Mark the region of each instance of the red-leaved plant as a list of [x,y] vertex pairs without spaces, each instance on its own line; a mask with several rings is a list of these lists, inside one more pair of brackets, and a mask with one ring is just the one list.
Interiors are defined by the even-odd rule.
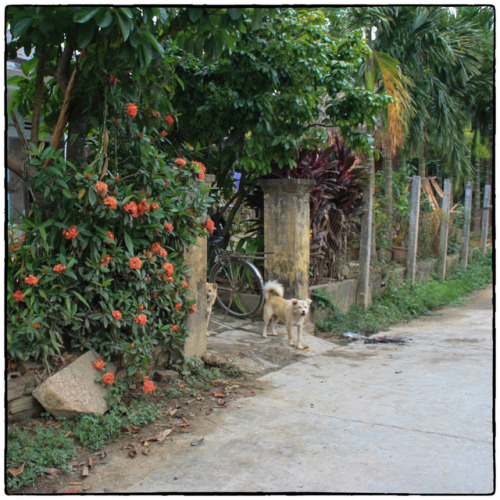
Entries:
[[339,272],[338,265],[347,248],[349,235],[356,226],[356,216],[360,214],[363,206],[362,197],[363,184],[366,176],[363,167],[359,166],[355,155],[339,136],[334,136],[329,147],[323,150],[315,149],[302,149],[299,154],[295,168],[289,168],[280,169],[273,167],[273,176],[279,178],[306,178],[315,180],[316,184],[310,194],[311,240],[310,250],[311,254],[312,282],[316,282],[324,278],[336,278]]

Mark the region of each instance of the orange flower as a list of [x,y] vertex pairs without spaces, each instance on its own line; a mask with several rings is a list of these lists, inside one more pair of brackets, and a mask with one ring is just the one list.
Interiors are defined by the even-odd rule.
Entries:
[[179,331],[179,327],[177,325],[173,325],[170,329],[172,331]]
[[115,239],[114,235],[111,231],[107,231],[107,234],[110,240],[113,240],[111,241],[107,240],[104,241],[105,244],[110,245],[112,244],[112,241],[114,241]]
[[168,124],[170,127],[174,122],[175,120],[174,119],[171,115],[168,115],[164,117],[165,120]]
[[138,217],[138,207],[136,203],[132,201],[127,203],[123,207],[125,211],[129,212],[132,216],[133,217]]
[[168,132],[164,130],[163,129],[160,133],[161,137],[166,137],[168,134]]
[[135,319],[136,323],[140,324],[141,325],[145,325],[147,321],[147,318],[145,314],[142,313],[138,315],[137,316]]
[[53,268],[53,271],[60,273],[66,269],[66,267],[59,263],[60,264],[56,264]]
[[174,229],[172,224],[170,223],[165,223],[164,226],[167,232],[170,231],[172,231]]
[[186,160],[185,160],[181,158],[177,158],[175,161],[178,165],[185,166],[187,164]]
[[79,234],[79,233],[76,229],[77,226],[75,225],[71,225],[69,229],[65,230],[62,231],[63,236],[68,240],[74,238],[76,238]]
[[154,202],[151,204],[151,208],[154,210],[159,209],[160,207],[160,205],[158,203]]
[[112,385],[114,381],[114,374],[111,372],[107,372],[103,377],[103,382],[108,385]]
[[211,233],[213,233],[214,229],[214,221],[210,219],[207,219],[206,223],[204,227]]
[[142,310],[146,307],[145,306],[141,304],[142,305],[139,305],[138,309],[141,310]]
[[104,198],[104,204],[108,206],[111,209],[116,209],[117,207],[117,202],[116,198],[112,196],[107,196],[109,197]]
[[110,75],[110,81],[113,85],[117,85],[118,81],[117,77],[114,75]]
[[126,107],[125,108],[127,116],[128,116],[131,118],[135,118],[138,112],[138,106],[133,103],[128,103]]
[[101,258],[101,263],[105,266],[107,266],[112,259],[112,258],[108,253],[102,260]]
[[166,271],[167,275],[167,276],[171,276],[174,272],[175,268],[173,264],[169,262],[165,262],[162,267]]
[[182,303],[176,303],[174,307],[175,310],[178,311],[182,308]]
[[106,195],[108,191],[108,185],[104,182],[100,181],[96,183],[95,187],[98,192],[103,195]]
[[142,266],[142,262],[139,257],[132,257],[129,262],[130,268],[135,269],[140,269]]
[[118,310],[114,310],[113,312],[112,310],[112,315],[115,320],[119,321],[122,317],[122,313]]
[[22,301],[23,299],[23,293],[19,290],[18,290],[14,292],[13,297],[16,301]]
[[150,208],[150,204],[144,199],[142,199],[139,204],[138,209],[141,215],[144,215],[144,213],[149,212]]
[[[154,383],[154,382],[148,380],[144,380],[144,384],[142,390],[146,393],[151,393],[155,392],[157,388],[156,387]],[[148,377],[144,377],[144,379],[148,379]]]
[[94,362],[94,368],[98,370],[102,370],[104,368],[105,364],[105,363],[100,357],[98,360]]
[[191,314],[195,313],[197,309],[197,305],[195,303],[190,310],[189,313]]
[[37,323],[33,325],[30,325],[34,328],[40,329],[39,328],[41,327],[41,323]]
[[205,178],[205,174],[203,172],[199,172],[197,175],[198,179],[200,180],[204,180]]
[[39,279],[35,277],[36,276],[30,274],[27,278],[25,278],[24,282],[31,285],[35,285],[38,283]]
[[188,287],[188,283],[187,280],[184,280],[182,284],[181,283],[181,288],[185,288]]

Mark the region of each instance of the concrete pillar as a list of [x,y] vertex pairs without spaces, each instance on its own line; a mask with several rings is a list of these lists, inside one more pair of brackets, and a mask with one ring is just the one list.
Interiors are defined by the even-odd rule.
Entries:
[[444,182],[444,191],[442,205],[440,236],[438,263],[438,274],[440,279],[444,280],[446,276],[446,267],[448,244],[450,208],[451,208],[452,185],[450,180],[446,179]]
[[[205,289],[207,270],[207,236],[201,236],[197,238],[196,243],[189,246],[185,253],[185,261],[186,265],[189,269],[189,298],[196,300],[197,308],[195,313],[189,314],[185,317],[185,324],[188,334],[184,347],[184,354],[189,357],[196,356],[200,356],[205,353],[207,348],[206,333],[206,323],[205,316],[207,304],[206,303],[206,287]],[[205,182],[209,187],[215,180],[215,175],[205,175]]]
[[463,231],[461,250],[461,262],[464,267],[467,268],[468,262],[469,243],[470,235],[471,216],[472,206],[472,182],[470,181],[466,183],[465,196],[465,207]]
[[309,294],[310,238],[310,215],[309,194],[316,182],[311,179],[267,179],[259,181],[264,193],[264,231],[265,251],[270,252],[265,258],[265,280],[278,280],[285,288],[285,297],[292,298],[306,299]]
[[417,258],[419,221],[420,207],[420,201],[421,179],[419,176],[414,176],[412,179],[411,196],[411,202],[409,228],[408,249],[406,267],[406,278],[411,281],[413,286],[415,282],[417,266],[416,260]]
[[359,264],[358,287],[357,291],[358,301],[365,309],[368,308],[371,302],[370,275],[371,251],[371,246],[373,222],[373,203],[374,199],[375,173],[374,160],[371,154],[367,159],[366,166],[366,170],[368,174],[368,182],[365,187],[363,194],[363,199],[365,211],[361,218],[360,250],[359,257]]
[[480,246],[483,256],[486,252],[487,236],[488,233],[489,217],[491,194],[491,185],[485,185],[484,196],[483,209],[481,219],[481,235]]

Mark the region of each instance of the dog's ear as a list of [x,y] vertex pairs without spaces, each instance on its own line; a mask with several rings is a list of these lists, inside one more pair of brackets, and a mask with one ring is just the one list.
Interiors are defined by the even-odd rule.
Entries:
[[291,299],[292,304],[295,305],[298,303],[298,299]]
[[312,304],[313,301],[311,299],[307,299],[306,301],[308,304],[308,305]]
[[218,284],[216,283],[213,284],[215,290],[217,290]]

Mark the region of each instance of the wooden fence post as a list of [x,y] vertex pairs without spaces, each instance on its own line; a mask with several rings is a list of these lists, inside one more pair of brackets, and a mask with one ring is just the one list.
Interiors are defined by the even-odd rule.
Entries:
[[467,269],[468,261],[469,241],[470,237],[471,213],[472,207],[472,182],[468,181],[466,185],[465,194],[465,201],[464,220],[462,240],[461,251],[461,264]]
[[486,252],[486,248],[487,238],[489,219],[490,203],[491,197],[491,185],[485,185],[484,198],[482,215],[481,222],[481,235],[480,246],[483,256]]
[[411,281],[413,286],[415,281],[417,266],[416,260],[417,258],[418,240],[419,220],[420,200],[421,180],[420,176],[413,176],[412,179],[410,216],[409,227],[409,232],[408,249],[406,267],[406,278]]
[[367,160],[368,183],[363,194],[363,199],[365,206],[365,212],[362,216],[361,221],[360,249],[359,256],[359,269],[357,291],[358,300],[365,309],[369,306],[371,298],[369,292],[371,252],[373,215],[374,178],[374,161],[371,155]]
[[446,272],[449,226],[449,217],[451,197],[451,181],[447,178],[444,182],[444,192],[443,197],[441,218],[440,237],[438,264],[438,274],[441,280],[444,280],[446,276]]

